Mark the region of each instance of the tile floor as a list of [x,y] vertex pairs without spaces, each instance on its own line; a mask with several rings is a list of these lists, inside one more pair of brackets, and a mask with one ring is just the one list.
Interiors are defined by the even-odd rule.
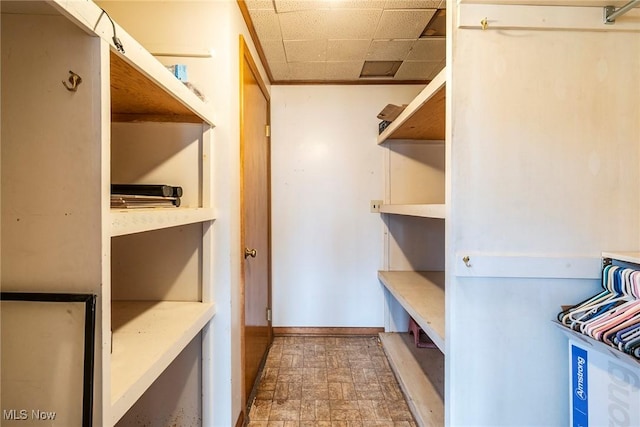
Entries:
[[297,337],[276,337],[270,350],[256,391],[255,398],[249,412],[248,427],[416,427],[415,423],[377,337]]

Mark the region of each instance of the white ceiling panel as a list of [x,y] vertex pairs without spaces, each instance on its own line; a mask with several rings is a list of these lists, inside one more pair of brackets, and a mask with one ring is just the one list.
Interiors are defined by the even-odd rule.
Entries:
[[326,62],[299,62],[295,63],[289,63],[290,80],[305,80],[309,81],[314,80],[325,80],[325,70]]
[[415,61],[404,61],[396,73],[393,79],[410,80],[427,80],[431,76],[441,70],[441,62]]
[[329,37],[336,39],[356,39],[373,38],[378,23],[382,13],[382,9],[359,9],[335,10],[328,11],[327,18],[327,29]]
[[329,39],[327,43],[327,61],[361,61],[365,59],[371,42],[369,39],[357,40],[333,40]]
[[284,40],[284,46],[287,62],[291,63],[298,62],[318,62],[326,60],[326,52],[327,42],[324,38],[320,40]]
[[276,62],[287,62],[287,58],[285,52],[284,46],[282,40],[264,40],[261,44],[267,60],[269,63]]
[[384,8],[386,0],[330,0],[330,8],[335,9],[377,9],[381,10]]
[[314,10],[327,9],[331,7],[331,0],[279,0],[275,2],[275,7],[278,13],[285,13],[303,11],[310,11]]
[[327,62],[326,64],[325,75],[327,80],[358,80],[364,62],[360,61],[358,62]]
[[272,76],[275,81],[286,81],[290,80],[289,64],[285,62],[270,62],[269,65]]
[[248,10],[269,10],[273,11],[274,9],[274,5],[272,0],[245,0],[245,4],[246,4]]
[[393,61],[404,60],[407,56],[416,40],[373,40],[366,55],[366,60],[375,61]]
[[436,67],[428,78],[428,80],[431,80],[435,78],[441,70],[445,68],[446,64],[446,60],[444,60],[438,65],[440,66]]
[[442,2],[442,0],[386,0],[384,8],[387,9],[417,9],[438,8]]
[[285,13],[278,13],[283,40],[316,40],[328,37],[327,28],[327,10],[313,10],[311,11],[305,11]]
[[418,38],[435,12],[435,9],[424,9],[420,10],[410,9],[404,10],[384,10],[374,36],[375,39],[414,39]]
[[419,61],[441,61],[445,58],[446,52],[446,41],[443,37],[438,39],[420,39],[416,41],[408,55],[406,60]]
[[405,61],[394,77],[381,79],[395,82],[429,80],[445,64],[446,42],[442,39],[418,39],[439,6],[445,6],[445,0],[245,0],[250,19],[249,24],[254,27],[257,37],[256,44],[263,53],[262,57],[273,80],[277,82],[314,81],[322,82],[375,80],[377,77],[361,78],[360,74],[364,61]]
[[279,19],[274,10],[256,10],[251,12],[251,18],[258,36],[260,40],[281,40],[282,36]]

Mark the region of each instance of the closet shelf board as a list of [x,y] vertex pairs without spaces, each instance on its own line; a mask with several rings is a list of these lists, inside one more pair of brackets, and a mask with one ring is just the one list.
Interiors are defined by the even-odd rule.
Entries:
[[379,279],[408,313],[412,317],[443,353],[445,352],[445,309],[444,272],[385,271],[380,271],[378,275]]
[[432,218],[445,219],[445,204],[383,204],[380,209],[380,213],[390,214]]
[[111,107],[112,121],[150,121],[206,123],[213,127],[213,107],[199,98],[169,71],[152,55],[119,25],[114,23],[116,33],[124,48],[125,53],[117,52],[112,39],[114,32],[111,22],[102,14],[102,10],[92,2],[53,0],[50,4],[61,14],[65,16],[89,34],[99,37],[110,46],[110,65]]
[[438,393],[435,387],[424,373],[398,333],[379,333],[380,339],[385,353],[405,395],[410,409],[418,425],[440,427],[444,425],[444,403],[442,398]]
[[214,212],[212,208],[146,208],[141,209],[112,209],[110,213],[111,219],[111,235],[112,237],[184,225],[214,220]]
[[[111,98],[112,120],[121,122],[134,121],[183,122],[199,123],[204,122],[211,123],[211,119],[206,117],[211,113],[204,113],[202,117],[196,112],[192,110],[191,104],[185,101],[163,88],[155,81],[143,73],[117,53],[111,52]],[[160,69],[161,73],[167,72],[170,78],[177,79],[166,70]]]
[[111,388],[112,421],[114,425],[138,399],[187,345],[202,329],[215,314],[215,304],[198,302],[151,301],[112,301],[112,321]]
[[439,141],[445,139],[445,91],[446,67],[422,90],[404,110],[378,137],[378,145],[388,140],[398,139],[405,140],[428,140]]
[[609,258],[622,261],[636,264],[640,264],[640,252],[603,252],[602,255],[603,258]]

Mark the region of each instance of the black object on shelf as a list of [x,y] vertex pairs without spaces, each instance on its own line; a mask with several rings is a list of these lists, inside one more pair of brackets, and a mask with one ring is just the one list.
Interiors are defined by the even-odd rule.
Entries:
[[134,195],[138,195],[162,197],[181,197],[183,192],[182,187],[159,184],[111,184],[111,194]]

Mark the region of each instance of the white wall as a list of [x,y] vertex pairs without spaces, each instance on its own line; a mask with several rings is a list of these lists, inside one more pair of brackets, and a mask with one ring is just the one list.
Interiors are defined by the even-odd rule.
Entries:
[[99,4],[134,37],[151,52],[187,53],[213,50],[212,58],[158,57],[165,64],[186,63],[189,79],[215,107],[215,124],[212,147],[213,205],[216,210],[216,220],[213,225],[214,245],[212,264],[214,279],[213,294],[217,311],[209,329],[203,336],[205,358],[210,358],[209,363],[203,363],[204,375],[203,385],[208,391],[209,401],[202,402],[204,426],[225,427],[234,426],[243,406],[242,397],[243,378],[241,374],[240,335],[240,202],[239,93],[239,34],[243,35],[268,87],[268,82],[239,9],[235,0],[211,1],[105,1]]
[[447,400],[450,426],[569,426],[568,354],[566,337],[552,323],[562,304],[576,304],[599,289],[598,280],[544,278],[554,259],[579,255],[593,257],[597,267],[602,250],[638,250],[640,241],[640,38],[637,33],[538,31],[523,30],[503,31],[457,30],[453,36],[452,79],[447,85],[451,92],[453,135],[451,142],[451,235],[448,258],[453,264],[462,253],[519,255],[533,255],[541,257],[539,277],[525,279],[513,277],[459,277],[452,273],[447,286],[448,297]]
[[376,144],[378,120],[375,116],[389,103],[400,105],[408,102],[421,90],[422,86],[321,86],[305,85],[301,86],[272,86],[272,179],[273,327],[383,327],[383,291],[375,273],[382,267],[383,229],[381,215],[370,213],[370,200],[384,199],[383,149]]

